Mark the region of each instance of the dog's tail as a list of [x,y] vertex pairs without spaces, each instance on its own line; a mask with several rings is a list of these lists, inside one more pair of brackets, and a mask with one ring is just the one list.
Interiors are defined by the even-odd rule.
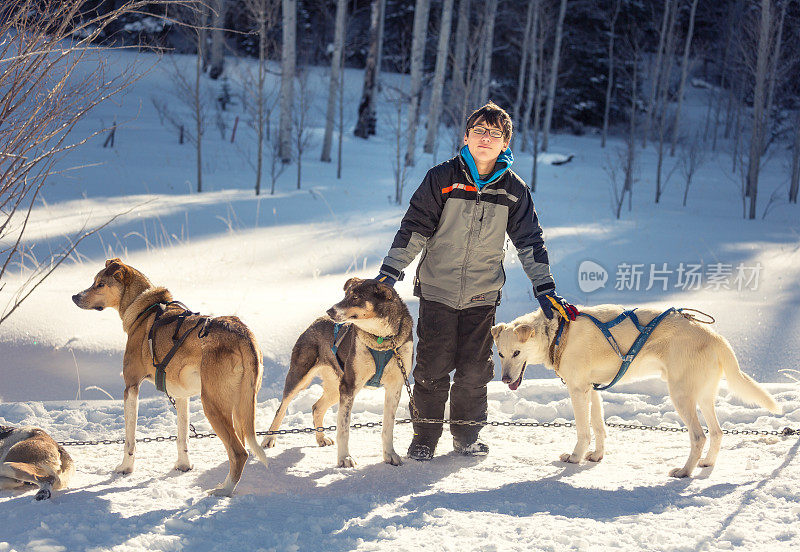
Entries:
[[66,488],[75,473],[75,468],[73,460],[67,451],[60,445],[57,446],[61,461],[61,468],[59,472],[55,474],[55,481],[52,487],[56,490]]
[[768,392],[749,376],[742,372],[733,350],[727,340],[722,336],[716,335],[718,343],[718,360],[725,375],[730,390],[737,396],[748,403],[759,405],[774,414],[781,414],[782,410]]
[[235,426],[240,428],[238,432],[244,439],[251,452],[267,467],[268,460],[264,451],[258,442],[255,431],[255,414],[257,403],[257,395],[261,385],[263,367],[261,354],[255,339],[251,336],[248,345],[241,348],[244,372],[241,382],[242,389],[239,394],[239,400],[235,408]]

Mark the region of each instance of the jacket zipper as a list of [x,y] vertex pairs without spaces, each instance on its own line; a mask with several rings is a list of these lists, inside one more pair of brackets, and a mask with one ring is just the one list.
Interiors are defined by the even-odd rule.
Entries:
[[467,264],[470,253],[470,247],[474,231],[475,221],[478,214],[478,209],[477,207],[480,203],[480,190],[478,190],[476,198],[476,208],[474,209],[468,234],[468,238],[466,246],[466,251],[464,261],[462,264],[461,279],[461,291],[459,299],[459,309],[463,308],[464,304],[464,295],[466,284],[466,276]]

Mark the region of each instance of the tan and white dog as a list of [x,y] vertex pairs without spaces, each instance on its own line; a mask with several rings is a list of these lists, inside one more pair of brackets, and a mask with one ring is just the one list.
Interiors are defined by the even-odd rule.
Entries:
[[[245,324],[235,316],[214,317],[202,326],[202,316],[194,315],[159,326],[152,351],[147,336],[156,316],[158,304],[166,304],[173,300],[171,293],[164,287],[154,287],[142,273],[116,259],[111,259],[95,277],[91,287],[71,297],[76,305],[84,309],[102,310],[108,307],[118,309],[127,338],[123,361],[125,432],[124,460],[115,470],[120,473],[131,473],[134,468],[139,386],[145,380],[155,382],[154,354],[162,361],[173,346],[173,336],[200,323],[204,331],[192,330],[166,367],[166,390],[176,401],[178,459],[175,465],[176,470],[187,471],[192,468],[188,454],[189,397],[200,394],[205,415],[225,447],[229,458],[229,473],[225,481],[210,492],[215,495],[229,496],[237,485],[248,457],[246,444],[266,467],[268,459],[256,439],[254,424],[256,397],[262,381],[262,356],[254,335]],[[167,305],[163,316],[180,313],[184,310],[176,305]]]
[[19,428],[4,426],[0,426],[0,489],[6,490],[23,488],[27,486],[37,485],[39,489],[35,496],[36,501],[50,498],[52,490],[58,490],[66,488],[75,471],[73,460],[64,448],[58,444],[45,432],[38,428],[28,426]]
[[[282,401],[270,427],[270,431],[278,430],[290,403],[298,392],[309,386],[315,376],[322,379],[323,394],[312,407],[314,427],[322,427],[325,413],[334,404],[339,403],[337,423],[337,466],[342,467],[355,467],[355,462],[349,453],[349,433],[351,413],[355,396],[376,372],[376,366],[368,347],[377,350],[397,349],[406,371],[410,371],[413,355],[412,318],[406,306],[395,290],[387,285],[376,281],[351,278],[344,284],[345,298],[327,311],[328,316],[319,318],[300,335],[292,351],[291,362],[286,378]],[[385,462],[394,465],[403,463],[393,447],[393,427],[403,385],[403,378],[395,354],[388,362],[380,380],[385,392],[382,432],[383,457]],[[334,322],[352,324],[351,328],[344,335],[335,356],[331,348],[334,344]],[[318,446],[334,444],[320,431],[316,432]],[[263,442],[264,447],[275,447],[276,437],[271,434]]]
[[[685,465],[670,471],[670,476],[688,477],[697,465],[704,467],[714,465],[720,448],[722,433],[715,411],[715,401],[721,377],[724,373],[731,391],[746,402],[758,405],[776,414],[782,411],[770,395],[751,378],[740,370],[736,357],[727,340],[706,326],[675,312],[666,316],[655,329],[621,380],[625,382],[657,375],[667,382],[670,396],[679,415],[689,430],[691,449]],[[572,402],[578,437],[573,453],[561,454],[561,461],[577,463],[585,459],[596,462],[603,458],[606,433],[600,393],[593,388],[593,384],[608,384],[617,374],[622,361],[590,318],[580,316],[565,328],[558,347],[553,346],[559,322],[557,317],[549,321],[540,310],[522,316],[508,324],[499,324],[490,329],[501,358],[503,381],[515,390],[521,381],[527,364],[542,364],[551,369],[565,382]],[[612,333],[623,352],[627,352],[640,332],[629,319],[614,327]],[[615,305],[600,305],[579,309],[605,323],[611,321],[626,309]],[[646,325],[662,312],[654,309],[643,308],[635,310],[640,323]],[[706,439],[697,414],[698,405],[706,421],[710,436],[710,445],[705,458],[700,459]],[[595,436],[595,450],[587,453],[591,439],[590,422]]]

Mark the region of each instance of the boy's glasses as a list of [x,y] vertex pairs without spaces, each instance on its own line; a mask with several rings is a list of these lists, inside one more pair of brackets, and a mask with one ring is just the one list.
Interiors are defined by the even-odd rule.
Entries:
[[488,133],[490,137],[497,139],[503,138],[503,132],[498,129],[488,129],[484,127],[480,126],[474,126],[470,128],[474,134],[478,136],[482,136]]

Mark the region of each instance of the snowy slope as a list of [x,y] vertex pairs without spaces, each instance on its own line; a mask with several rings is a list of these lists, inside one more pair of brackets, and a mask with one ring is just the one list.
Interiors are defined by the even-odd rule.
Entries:
[[[392,467],[381,463],[378,428],[354,431],[350,443],[359,468],[334,469],[334,449],[318,449],[309,435],[286,436],[268,454],[273,460],[268,470],[251,461],[233,498],[211,500],[202,492],[222,480],[228,467],[222,446],[215,438],[190,441],[195,470],[184,475],[172,471],[174,444],[140,444],[136,472],[127,478],[113,474],[122,446],[71,447],[78,469],[73,488],[40,505],[30,495],[0,492],[0,551],[7,550],[312,550],[574,550],[653,550],[792,549],[800,545],[800,473],[797,437],[726,435],[718,465],[689,480],[674,481],[665,474],[685,461],[689,443],[686,434],[610,429],[607,455],[599,465],[566,466],[556,459],[574,446],[574,428],[489,428],[483,434],[493,450],[485,460],[454,456],[446,432],[433,462]],[[131,121],[117,131],[117,148],[104,150],[96,140],[64,160],[64,166],[91,165],[53,178],[33,214],[26,245],[44,252],[68,235],[130,209],[101,233],[81,244],[78,255],[60,269],[0,330],[0,424],[38,424],[61,440],[119,438],[123,434],[121,364],[124,336],[117,313],[81,311],[69,297],[88,286],[106,257],[120,256],[196,311],[239,315],[256,333],[266,361],[256,428],[266,429],[278,404],[292,344],[301,330],[339,298],[349,276],[373,277],[406,208],[393,204],[391,132],[365,142],[345,133],[343,179],[335,179],[335,165],[318,162],[324,97],[319,93],[312,111],[316,141],[304,162],[303,188],[297,191],[293,165],[279,178],[276,195],[253,195],[254,178],[244,157],[249,130],[242,120],[235,145],[229,142],[230,128],[241,106],[223,114],[229,125],[225,140],[212,127],[206,139],[204,193],[194,193],[194,153],[190,145],[178,145],[174,130],[161,126],[150,97],[167,89],[170,77],[161,64],[139,81],[119,104],[104,105],[81,125],[90,132],[114,119]],[[541,162],[535,198],[559,292],[575,303],[695,307],[716,316],[716,329],[731,340],[744,370],[766,385],[785,411],[781,418],[743,405],[722,388],[718,411],[724,429],[800,427],[800,388],[780,370],[800,368],[799,218],[796,206],[777,204],[766,219],[744,222],[727,152],[712,156],[699,172],[684,209],[679,170],[673,174],[660,205],[653,204],[655,153],[644,150],[632,210],[614,220],[605,165],[615,158],[619,141],[602,150],[596,137],[554,137],[552,154],[575,153],[573,161],[558,167]],[[497,381],[490,383],[490,420],[572,421],[566,390],[544,367],[532,367],[516,394]],[[661,381],[626,384],[604,394],[608,421],[681,426]],[[716,289],[705,280],[697,290],[676,286],[680,264],[761,266],[757,284]],[[509,320],[535,308],[529,285],[510,246],[505,261],[508,278],[497,320]],[[145,385],[139,420],[140,436],[174,435],[174,418],[165,399]],[[283,427],[307,427],[319,387],[313,386],[296,400]],[[365,391],[357,399],[354,422],[378,421],[383,403],[381,391]],[[582,292],[578,274],[583,261],[594,261],[609,273],[605,288]],[[622,264],[643,266],[640,288],[615,289]],[[764,194],[783,182],[785,170],[779,153],[764,170]],[[420,155],[409,179],[406,199],[438,156]],[[347,70],[345,102],[354,106],[360,93],[361,72]],[[515,170],[527,180],[531,171],[531,154],[516,151]],[[414,315],[419,307],[408,279],[396,285]],[[650,268],[665,265],[667,285],[647,287]],[[400,425],[395,437],[397,451],[404,452],[412,434],[409,425]],[[703,91],[691,91],[687,112],[703,113]],[[210,429],[195,399],[191,419],[200,432]],[[389,129],[390,105],[380,104],[379,126]],[[312,87],[326,89],[324,71],[312,71]],[[8,279],[9,290],[28,274],[22,265]],[[443,132],[440,153],[448,149],[450,131]],[[122,67],[131,54],[119,53],[113,60]],[[679,159],[667,158],[666,174]]]

